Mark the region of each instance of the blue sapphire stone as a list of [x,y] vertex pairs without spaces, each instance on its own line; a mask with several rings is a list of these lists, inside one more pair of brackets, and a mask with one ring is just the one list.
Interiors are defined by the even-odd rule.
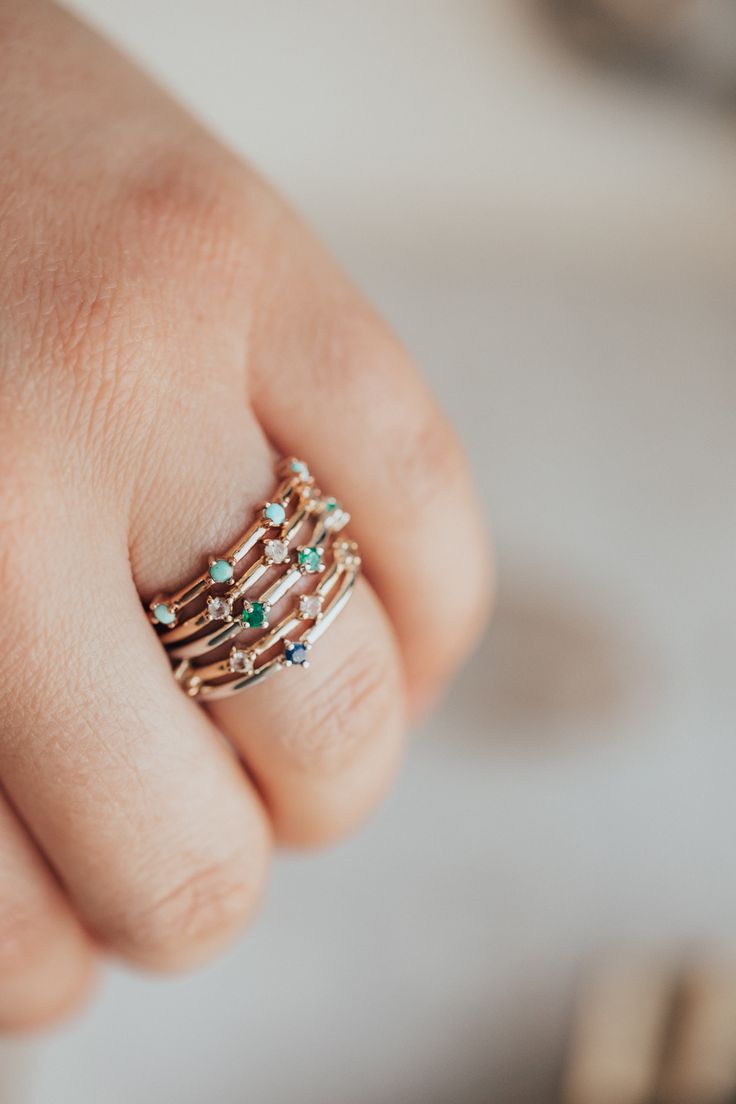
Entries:
[[307,661],[308,651],[305,645],[300,642],[289,642],[285,647],[285,658],[292,664],[299,665],[303,664]]

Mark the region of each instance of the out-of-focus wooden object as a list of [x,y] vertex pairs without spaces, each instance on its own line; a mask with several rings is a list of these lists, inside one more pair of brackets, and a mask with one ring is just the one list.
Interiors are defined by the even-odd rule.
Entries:
[[563,1104],[650,1104],[655,1090],[674,988],[672,970],[665,963],[637,955],[609,957],[589,974],[577,1002],[562,1089]]
[[677,1011],[657,1098],[659,1104],[728,1104],[736,1099],[736,966],[732,963],[712,961],[691,968],[684,976],[677,1004]]
[[720,92],[731,93],[736,89],[736,4],[731,0],[551,0],[556,10],[564,16],[567,28],[580,45],[620,60],[627,58],[652,67],[655,72],[663,72]]

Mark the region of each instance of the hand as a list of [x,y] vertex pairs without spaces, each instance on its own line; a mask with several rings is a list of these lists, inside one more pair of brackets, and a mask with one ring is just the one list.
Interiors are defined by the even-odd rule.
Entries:
[[[147,967],[173,969],[203,958],[247,920],[262,889],[273,840],[304,846],[334,839],[360,822],[386,787],[399,760],[408,710],[428,704],[468,648],[486,616],[489,586],[485,541],[461,450],[400,346],[297,220],[265,184],[92,33],[43,0],[4,0],[0,19],[0,781],[0,1028],[22,1028],[47,1021],[71,1006],[87,988],[97,945]],[[227,547],[273,487],[273,459],[279,452],[304,456],[320,482],[350,508],[366,571],[348,608],[317,646],[309,673],[289,672],[205,711],[180,690],[141,603],[200,571],[206,553]]]

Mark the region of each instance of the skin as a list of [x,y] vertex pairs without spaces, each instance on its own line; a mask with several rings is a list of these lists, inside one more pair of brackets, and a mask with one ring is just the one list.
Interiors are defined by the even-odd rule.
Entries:
[[[86,995],[101,949],[150,969],[179,969],[205,959],[247,923],[262,891],[274,842],[303,846],[334,841],[362,821],[388,786],[400,760],[408,716],[427,708],[472,643],[488,611],[489,569],[484,535],[461,448],[402,347],[297,219],[267,185],[90,30],[41,0],[0,0],[0,912],[0,1030],[22,1030],[51,1022]],[[228,546],[273,487],[273,458],[280,452],[304,455],[321,484],[350,506],[366,569],[350,605],[318,645],[308,674],[293,671],[205,711],[178,690],[140,600],[181,584],[200,568],[205,554]],[[462,563],[450,587],[440,566],[456,553],[463,534]]]

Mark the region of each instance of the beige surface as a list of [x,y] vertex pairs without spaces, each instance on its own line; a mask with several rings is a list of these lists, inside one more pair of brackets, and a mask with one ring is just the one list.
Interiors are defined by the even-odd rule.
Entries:
[[579,68],[518,3],[185,2],[153,5],[142,0],[86,0],[84,5],[142,55],[299,201],[415,350],[465,436],[497,534],[503,587],[495,629],[426,733],[387,808],[358,840],[326,857],[281,860],[264,914],[250,938],[208,971],[171,983],[114,975],[91,1016],[30,1053],[38,1063],[24,1104],[203,1104],[430,1104],[551,1100],[575,971],[597,947],[622,942],[641,946],[730,939],[736,927],[733,835],[736,484],[733,274],[735,123],[711,104]]

